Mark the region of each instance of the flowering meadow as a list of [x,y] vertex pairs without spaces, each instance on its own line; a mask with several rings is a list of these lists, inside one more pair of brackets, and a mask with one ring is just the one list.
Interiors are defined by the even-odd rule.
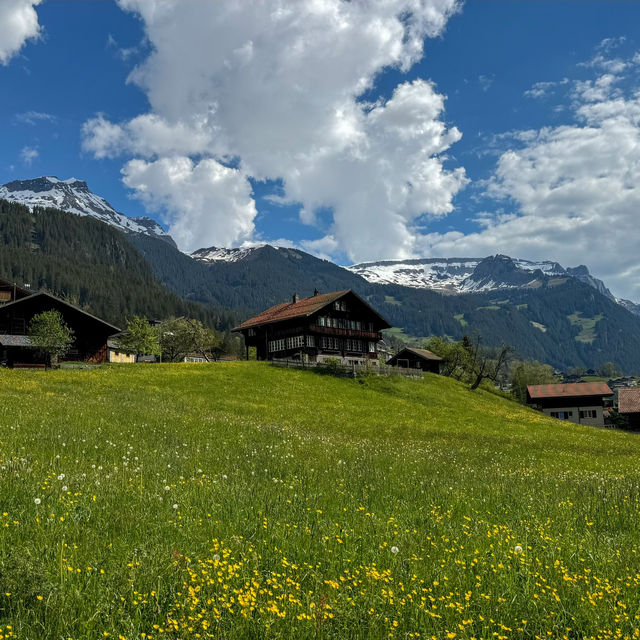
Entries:
[[633,434],[584,427],[553,420],[483,390],[472,392],[452,380],[426,374],[422,380],[389,378],[337,379],[312,372],[276,369],[259,362],[197,365],[120,365],[91,370],[0,371],[0,637],[25,639],[358,638],[508,639],[513,638],[640,638],[640,440]]

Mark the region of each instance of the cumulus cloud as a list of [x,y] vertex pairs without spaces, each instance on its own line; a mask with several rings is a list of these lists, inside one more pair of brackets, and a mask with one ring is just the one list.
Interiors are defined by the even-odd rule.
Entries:
[[136,197],[151,211],[162,211],[177,244],[187,250],[194,250],[203,246],[203,238],[215,237],[222,246],[237,244],[251,237],[254,230],[255,204],[251,196],[251,184],[238,170],[227,167],[212,159],[204,159],[196,163],[186,156],[174,156],[149,162],[141,159],[132,159],[122,169],[124,183],[134,191]]
[[566,265],[587,264],[596,275],[604,279],[616,295],[640,300],[640,264],[638,260],[638,224],[640,208],[640,93],[633,89],[625,96],[617,89],[611,75],[605,74],[594,80],[577,84],[572,123],[528,132],[500,156],[494,173],[487,186],[486,194],[499,204],[503,210],[494,215],[484,214],[480,221],[481,231],[466,235],[456,232],[429,235],[423,238],[425,251],[437,255],[485,255],[500,252],[531,259],[552,258]]
[[[152,111],[127,122],[115,123],[100,115],[84,124],[84,149],[98,157],[133,156],[145,166],[176,156],[200,162],[202,158],[236,167],[238,179],[281,180],[283,200],[300,203],[304,223],[314,224],[317,209],[333,210],[333,225],[323,244],[359,260],[389,255],[390,245],[400,257],[413,254],[416,240],[415,224],[422,215],[442,216],[453,210],[452,198],[467,183],[463,169],[447,170],[444,166],[447,149],[461,137],[460,131],[443,123],[445,98],[427,80],[400,84],[389,98],[366,103],[359,100],[365,91],[374,89],[377,76],[389,67],[407,70],[423,56],[424,39],[441,34],[450,16],[458,9],[457,0],[390,0],[381,4],[358,0],[275,1],[249,0],[221,3],[185,3],[174,0],[120,0],[120,6],[141,16],[152,51],[128,78],[146,91]],[[224,243],[212,224],[208,236],[200,235],[201,243]],[[237,219],[238,239],[246,233],[246,217]],[[177,197],[172,224],[182,224]],[[209,192],[209,184],[199,182],[193,186]],[[233,223],[234,209],[230,203],[229,224]],[[201,211],[197,218],[204,219],[209,213]]]
[[27,40],[37,38],[40,33],[40,26],[35,8],[42,0],[0,0],[0,64],[7,65],[10,59],[18,53]]

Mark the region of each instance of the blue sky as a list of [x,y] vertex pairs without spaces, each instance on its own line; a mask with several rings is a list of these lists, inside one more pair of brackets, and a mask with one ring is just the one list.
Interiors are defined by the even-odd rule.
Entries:
[[393,257],[507,254],[523,258],[556,260],[569,267],[584,262],[620,295],[640,299],[635,230],[640,194],[636,179],[640,170],[639,132],[640,2],[433,1],[425,7],[411,0],[396,0],[377,16],[362,3],[327,0],[311,16],[306,2],[165,2],[159,11],[155,0],[103,2],[0,0],[0,44],[12,12],[22,11],[15,43],[0,46],[0,81],[4,89],[0,107],[0,183],[43,175],[84,178],[93,190],[127,215],[150,215],[168,227],[183,249],[267,241],[289,243],[343,263]]

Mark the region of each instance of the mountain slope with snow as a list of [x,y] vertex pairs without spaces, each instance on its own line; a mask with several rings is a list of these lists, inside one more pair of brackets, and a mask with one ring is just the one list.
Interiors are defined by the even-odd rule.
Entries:
[[79,215],[91,217],[127,232],[136,232],[159,237],[173,244],[173,241],[160,225],[150,218],[144,217],[131,218],[117,211],[103,198],[91,192],[86,182],[73,178],[61,180],[53,176],[48,176],[27,180],[16,180],[0,186],[0,198],[20,203],[29,207],[52,207]]
[[573,268],[565,268],[555,261],[531,261],[500,255],[484,258],[438,258],[395,260],[361,263],[345,268],[361,276],[371,283],[382,284],[392,284],[414,288],[434,290],[443,293],[453,294],[490,291],[511,288],[536,287],[540,285],[540,277],[572,277],[588,284],[610,299],[615,299],[602,282],[592,276],[585,265]]

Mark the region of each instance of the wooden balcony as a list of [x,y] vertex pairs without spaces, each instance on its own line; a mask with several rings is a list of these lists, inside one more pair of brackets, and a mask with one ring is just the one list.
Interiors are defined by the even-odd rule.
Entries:
[[315,325],[309,326],[309,331],[329,336],[372,339],[377,341],[382,339],[382,334],[379,332],[372,332],[360,330],[345,329]]

